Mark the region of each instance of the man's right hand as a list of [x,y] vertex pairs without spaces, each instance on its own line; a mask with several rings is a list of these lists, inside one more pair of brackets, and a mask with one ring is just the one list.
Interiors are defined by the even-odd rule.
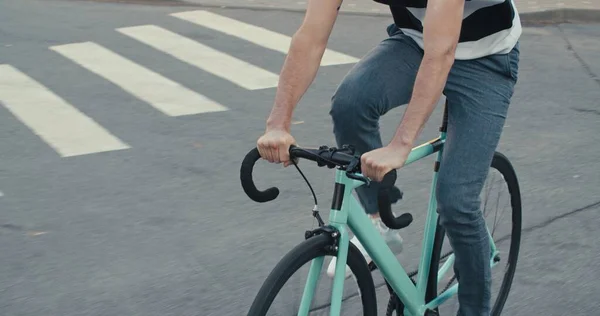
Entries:
[[328,40],[337,16],[342,0],[331,0],[327,1],[317,0],[308,0],[306,14],[301,26],[293,35],[289,50],[280,75],[278,86],[275,96],[275,102],[267,123],[267,129],[264,135],[257,140],[257,147],[262,158],[273,163],[283,163],[286,167],[290,165],[289,149],[291,145],[295,145],[295,140],[289,133],[289,121],[296,105],[315,77],[327,45]]
[[272,163],[282,163],[283,161],[285,167],[289,166],[291,163],[289,155],[289,149],[291,145],[295,145],[296,141],[288,131],[283,129],[273,129],[265,131],[267,132],[257,140],[257,147],[262,158]]

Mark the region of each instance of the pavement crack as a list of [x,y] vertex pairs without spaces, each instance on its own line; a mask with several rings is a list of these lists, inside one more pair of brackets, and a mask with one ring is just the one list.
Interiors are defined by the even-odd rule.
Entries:
[[595,81],[600,87],[600,77],[594,73],[592,69],[578,53],[573,46],[564,32],[563,28],[559,25],[557,25],[557,27],[560,32],[561,38],[564,40],[567,45],[567,50],[571,51],[574,56],[578,61],[581,65],[584,70],[593,81]]
[[568,212],[557,216],[555,216],[545,221],[535,225],[522,229],[522,234],[524,233],[528,233],[538,229],[543,228],[551,224],[556,221],[576,214],[582,212],[593,209],[597,207],[600,207],[600,201],[596,202],[588,205]]
[[25,229],[22,227],[17,225],[11,224],[0,224],[0,229],[3,229],[13,231],[22,231]]
[[587,109],[579,108],[572,107],[572,109],[578,112],[583,113],[590,113],[598,115],[600,115],[600,110],[591,109]]

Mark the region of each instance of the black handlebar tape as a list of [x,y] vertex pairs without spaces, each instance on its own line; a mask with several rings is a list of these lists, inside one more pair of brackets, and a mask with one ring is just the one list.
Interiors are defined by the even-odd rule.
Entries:
[[379,183],[381,184],[380,187],[390,189],[388,188],[392,188],[394,186],[397,179],[397,171],[394,169],[385,174],[381,182]]
[[378,194],[378,205],[380,216],[382,221],[388,228],[395,229],[401,229],[406,227],[411,224],[413,219],[411,213],[405,213],[397,217],[395,217],[391,210],[390,191],[393,187],[397,177],[395,169],[386,174],[381,182]]
[[275,199],[279,194],[279,189],[275,187],[268,188],[264,192],[257,189],[253,180],[252,174],[254,165],[261,157],[259,152],[257,148],[254,148],[246,155],[242,163],[240,170],[240,177],[242,188],[249,198],[257,202],[262,203],[271,201]]

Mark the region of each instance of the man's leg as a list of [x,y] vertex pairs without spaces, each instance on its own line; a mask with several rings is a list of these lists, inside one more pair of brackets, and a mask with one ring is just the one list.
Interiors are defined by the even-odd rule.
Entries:
[[438,210],[440,219],[455,253],[455,272],[460,283],[458,295],[460,316],[488,316],[490,312],[490,287],[491,283],[490,266],[490,246],[485,222],[480,209],[480,194],[489,170],[493,155],[499,141],[516,81],[519,55],[518,47],[507,55],[497,55],[469,61],[456,61],[450,73],[444,93],[448,100],[449,120],[447,139],[442,158],[437,189]]
[[[339,86],[332,99],[331,115],[334,127],[334,132],[338,146],[347,145],[353,145],[358,153],[363,153],[382,146],[379,128],[379,118],[393,108],[408,103],[416,75],[422,56],[422,51],[414,41],[399,31],[395,25],[388,26],[388,37],[365,56],[345,77]],[[374,181],[370,188],[362,186],[356,190],[360,201],[364,209],[372,218],[373,223],[394,251],[398,252],[402,250],[401,238],[397,232],[387,229],[377,217],[378,213],[377,202],[377,185]],[[355,244],[369,262],[370,258],[358,240],[354,236],[350,241]],[[335,272],[335,256],[330,263],[327,272],[331,278]],[[350,276],[350,270],[346,266],[346,277]]]
[[[382,143],[379,130],[379,118],[391,109],[408,103],[418,68],[423,55],[422,51],[413,40],[399,31],[394,24],[388,27],[388,37],[372,50],[346,75],[332,98],[332,105],[330,113],[333,121],[334,132],[338,146],[349,144],[356,148],[357,153],[363,153],[381,147]],[[377,204],[377,192],[376,183],[369,188],[362,186],[356,190],[360,201],[367,213],[372,214],[378,213]]]

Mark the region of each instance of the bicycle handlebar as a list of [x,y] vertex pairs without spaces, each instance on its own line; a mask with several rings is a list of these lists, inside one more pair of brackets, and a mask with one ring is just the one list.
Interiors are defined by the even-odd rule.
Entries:
[[[240,171],[240,178],[242,186],[248,197],[257,202],[262,203],[274,200],[279,194],[279,189],[275,186],[262,191],[257,189],[252,177],[254,165],[261,157],[257,148],[254,148],[246,155],[242,163]],[[295,146],[291,146],[289,150],[291,160],[298,157],[317,162],[321,166],[327,166],[331,168],[338,166],[348,166],[357,158],[342,151],[332,148],[322,147],[318,149],[308,149]],[[359,164],[361,160],[357,160]],[[360,165],[357,169],[360,170]]]
[[397,217],[393,213],[391,207],[391,191],[394,187],[397,178],[397,174],[396,170],[392,170],[385,175],[381,183],[381,185],[378,191],[378,204],[379,214],[383,223],[388,227],[392,229],[400,229],[409,226],[412,222],[413,218],[410,213],[405,213]]
[[[345,147],[343,149],[329,148],[323,145],[318,149],[301,148],[296,146],[291,146],[289,150],[290,159],[301,158],[317,162],[318,166],[326,166],[329,168],[339,167],[346,170],[347,176],[368,183],[370,180],[362,176],[356,175],[361,172],[360,161],[360,156],[353,155],[353,149]],[[240,179],[242,187],[247,196],[256,202],[262,203],[271,201],[277,198],[280,190],[276,187],[270,187],[263,191],[259,190],[256,186],[253,179],[253,169],[255,164],[261,157],[257,148],[253,148],[244,158],[240,170]],[[394,186],[396,179],[396,170],[391,170],[380,183],[378,195],[378,204],[380,216],[384,224],[388,227],[394,229],[400,229],[408,226],[412,221],[412,216],[409,212],[397,217],[393,215],[391,208],[390,191]]]
[[255,185],[252,176],[252,172],[255,164],[261,157],[259,152],[257,148],[253,148],[245,157],[242,163],[240,171],[240,178],[242,186],[244,191],[248,196],[248,197],[257,202],[262,203],[270,201],[275,199],[279,194],[279,189],[276,187],[272,187],[267,189],[263,191],[258,190]]

